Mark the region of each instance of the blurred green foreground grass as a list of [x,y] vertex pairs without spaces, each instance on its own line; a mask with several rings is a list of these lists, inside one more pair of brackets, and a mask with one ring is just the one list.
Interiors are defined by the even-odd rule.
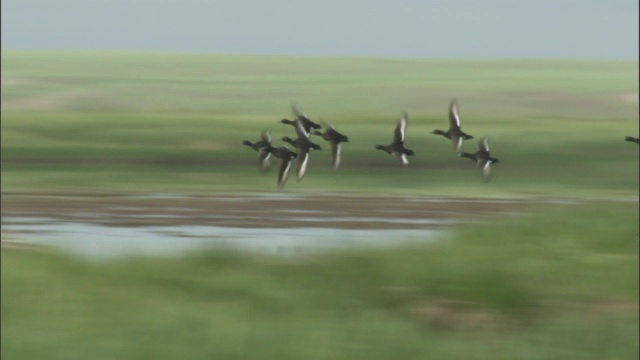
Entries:
[[464,225],[441,242],[388,250],[368,250],[289,259],[250,256],[231,253],[201,253],[178,258],[137,258],[98,263],[44,251],[2,250],[2,357],[13,359],[47,358],[52,359],[386,359],[635,359],[638,354],[638,204],[609,203],[533,209],[532,215],[518,215],[493,223]]

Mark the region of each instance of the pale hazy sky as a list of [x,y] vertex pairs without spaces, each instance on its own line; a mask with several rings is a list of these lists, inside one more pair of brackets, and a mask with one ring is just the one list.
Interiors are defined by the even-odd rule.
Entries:
[[2,49],[34,49],[143,50],[177,52],[405,57],[420,58],[474,58],[478,59],[513,58],[638,59],[638,0],[328,0],[314,1],[306,0],[2,0]]

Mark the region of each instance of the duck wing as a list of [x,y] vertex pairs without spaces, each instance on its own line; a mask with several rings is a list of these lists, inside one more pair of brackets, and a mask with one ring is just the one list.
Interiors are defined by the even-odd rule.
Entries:
[[309,132],[311,128],[318,129],[322,128],[321,127],[321,126],[312,121],[306,114],[300,110],[294,105],[292,103],[292,110],[297,120],[302,122],[302,124],[306,132]]
[[487,159],[482,166],[481,171],[482,169],[482,174],[485,179],[485,180],[489,178],[490,177],[492,172],[491,167],[492,160]]
[[272,138],[270,132],[271,131],[265,130],[261,132],[261,142],[265,145],[271,145],[272,141]]
[[408,116],[405,112],[398,121],[397,125],[394,131],[394,135],[393,144],[403,144],[405,139],[405,134],[408,120]]
[[463,141],[463,137],[455,134],[451,134],[450,139],[451,140],[455,150],[457,151],[455,152],[460,152],[462,145]]
[[336,169],[339,167],[341,159],[341,144],[338,142],[332,142],[332,161],[334,169]]
[[490,151],[490,150],[487,138],[482,138],[478,143],[478,151],[480,152],[484,152],[489,153]]
[[331,124],[322,119],[319,121],[321,122],[323,127],[326,129],[331,129],[335,130],[335,127]]
[[306,118],[308,119],[307,115],[303,112],[294,104],[292,104],[291,107],[291,109],[296,118],[297,119],[302,118]]
[[282,159],[281,164],[279,169],[278,182],[279,187],[283,187],[286,182],[287,181],[290,170],[291,164],[291,158],[286,158],[286,157]]
[[294,124],[295,126],[295,130],[298,138],[301,139],[309,139],[309,129],[306,128],[300,119],[297,119]]
[[271,153],[268,148],[262,148],[259,150],[258,163],[258,164],[261,170],[264,171],[270,166],[270,161],[269,161],[271,154]]
[[308,162],[309,158],[309,149],[307,148],[298,148],[297,167],[297,181],[301,181],[304,176],[306,172]]
[[457,101],[455,98],[451,100],[449,110],[449,117],[450,129],[460,129],[461,126],[460,119],[458,112],[458,108]]
[[405,153],[401,152],[394,152],[394,155],[401,161],[403,165],[408,165],[409,163],[409,162]]

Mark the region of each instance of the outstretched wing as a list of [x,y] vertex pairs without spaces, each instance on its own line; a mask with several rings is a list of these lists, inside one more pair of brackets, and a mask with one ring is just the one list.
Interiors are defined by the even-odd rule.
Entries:
[[489,153],[490,150],[487,138],[484,138],[478,142],[478,150],[481,151]]
[[394,152],[394,155],[401,161],[403,165],[408,165],[409,163],[409,162],[407,158],[406,154],[399,152]]
[[491,175],[491,165],[492,161],[490,160],[486,160],[486,161],[482,167],[482,173],[485,179],[488,179]]
[[291,165],[291,159],[289,158],[283,158],[279,169],[278,184],[281,188],[285,184],[288,178],[289,173]]
[[295,130],[298,138],[301,139],[309,139],[309,132],[305,128],[301,120],[297,119],[296,121],[295,119]]
[[306,118],[308,119],[307,115],[303,112],[294,104],[292,104],[291,107],[293,113],[296,117],[297,118]]
[[460,118],[459,118],[457,101],[455,98],[451,100],[449,110],[449,115],[450,129],[458,128],[459,129],[461,125],[460,122]]
[[463,137],[461,136],[456,135],[452,134],[450,138],[456,151],[456,152],[460,152],[463,142]]
[[403,144],[405,139],[405,135],[408,119],[408,117],[406,113],[404,113],[399,120],[395,129],[394,134],[394,138],[393,143],[396,144]]
[[341,144],[339,143],[332,143],[332,162],[335,170],[339,167],[341,159]]
[[297,181],[301,181],[305,174],[309,158],[309,153],[308,149],[304,150],[303,149],[299,149],[297,163]]
[[326,121],[322,119],[320,120],[325,129],[333,129],[335,132],[335,127],[330,123],[326,122]]
[[271,152],[266,148],[261,148],[259,151],[258,161],[260,169],[264,172],[270,165],[270,161],[269,161],[271,154]]
[[261,133],[261,139],[267,144],[271,144],[272,140],[271,136],[270,131],[266,130],[263,130]]

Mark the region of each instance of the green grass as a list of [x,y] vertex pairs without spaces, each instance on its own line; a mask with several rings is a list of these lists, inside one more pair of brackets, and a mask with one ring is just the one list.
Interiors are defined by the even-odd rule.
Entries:
[[[327,150],[315,157],[305,188],[334,191],[357,191],[376,192],[394,181],[387,175],[395,164],[392,158],[371,150],[373,144],[389,142],[392,126],[400,111],[409,110],[411,119],[407,143],[418,152],[401,192],[468,193],[478,178],[471,167],[453,156],[446,141],[428,133],[434,128],[445,126],[447,100],[454,95],[459,97],[465,130],[477,136],[490,135],[496,157],[503,158],[495,182],[504,182],[482,191],[505,193],[522,192],[518,184],[534,193],[549,191],[564,193],[567,184],[575,193],[603,192],[606,185],[617,193],[637,188],[637,155],[632,147],[619,141],[624,135],[637,133],[637,105],[620,99],[621,94],[638,93],[637,64],[627,62],[511,61],[455,61],[183,55],[140,53],[74,53],[3,51],[2,184],[17,191],[52,187],[136,191],[142,188],[161,191],[263,191],[273,189],[272,184],[252,175],[244,168],[255,165],[254,154],[237,144],[244,138],[253,139],[263,128],[271,128],[277,138],[291,131],[276,121],[288,115],[289,102],[299,102],[314,118],[325,117],[353,139],[346,147],[339,182],[329,169]],[[82,166],[56,163],[65,159],[125,159],[136,163],[113,166],[84,162]],[[35,161],[37,165],[20,165],[10,161],[17,158]],[[605,174],[620,183],[612,184],[596,176]],[[363,181],[363,172],[373,173],[372,179]]]
[[[621,139],[638,133],[638,63],[563,61],[454,61],[116,53],[2,51],[1,191],[5,192],[86,191],[200,193],[276,191],[275,169],[260,177],[254,151],[240,145],[242,139],[254,140],[268,127],[276,139],[292,133],[292,128],[277,123],[296,102],[313,118],[329,120],[352,140],[344,146],[342,168],[331,170],[328,146],[319,140],[324,150],[314,153],[304,182],[289,181],[285,191],[489,197],[574,197],[592,199],[638,196],[638,147]],[[638,359],[638,203],[588,201],[587,205],[530,208],[526,214],[494,218],[487,224],[461,225],[439,243],[386,250],[362,250],[291,260],[227,253],[201,253],[179,258],[137,258],[100,263],[51,252],[2,251],[2,357],[13,359],[272,359]],[[458,96],[464,129],[478,138],[489,135],[493,155],[500,159],[491,182],[485,185],[473,163],[456,157],[448,140],[429,133],[446,125],[447,104],[452,96]],[[410,113],[406,145],[417,153],[407,168],[372,146],[390,142],[393,127],[402,110]],[[464,151],[474,151],[476,140],[464,144]]]
[[619,100],[620,94],[638,93],[638,62],[592,61],[483,61],[289,57],[165,54],[137,52],[130,53],[52,52],[4,51],[2,55],[3,87],[3,108],[12,110],[30,108],[61,111],[157,112],[192,113],[285,115],[290,102],[299,102],[311,115],[333,117],[337,115],[357,113],[374,114],[396,114],[404,110],[410,113],[446,114],[446,106],[450,97],[457,96],[462,99],[461,108],[464,114],[518,114],[542,116],[607,117],[636,116],[637,109]]
[[[307,177],[301,184],[289,183],[286,191],[313,191],[421,194],[452,196],[557,196],[602,197],[638,195],[638,150],[633,144],[622,142],[624,136],[637,134],[638,62],[534,61],[463,61],[164,54],[137,52],[123,53],[4,51],[2,55],[2,191],[65,191],[262,192],[275,190],[275,174],[258,176],[255,153],[239,144],[242,139],[257,140],[260,130],[271,129],[278,145],[280,137],[292,134],[292,129],[277,122],[290,114],[289,105],[295,101],[315,120],[325,118],[350,137],[351,143],[344,146],[342,167],[336,172],[331,169],[327,143],[318,140],[325,149],[313,154]],[[489,135],[494,156],[500,159],[492,182],[484,185],[476,168],[468,160],[456,158],[447,139],[430,134],[433,129],[445,127],[448,102],[453,95],[459,98],[463,128],[478,138]],[[372,148],[376,144],[390,142],[393,127],[401,111],[410,112],[407,145],[417,153],[408,169],[402,169],[393,158]],[[476,141],[465,142],[464,151],[475,151]]]
[[110,262],[89,262],[46,251],[42,252],[2,251],[2,357],[14,359],[38,358],[59,359],[179,359],[241,358],[246,359],[386,359],[399,357],[409,359],[636,359],[638,352],[638,210],[635,204],[595,203],[587,205],[533,209],[534,215],[516,215],[498,226],[494,223],[465,225],[439,243],[388,250],[366,250],[327,254],[310,259],[278,259],[219,252],[188,255],[183,258],[134,258]]
[[[636,195],[638,186],[638,147],[622,140],[627,133],[634,134],[627,119],[587,120],[545,118],[514,119],[507,117],[478,116],[464,125],[467,131],[478,136],[489,135],[493,154],[502,161],[495,166],[495,175],[490,184],[483,184],[479,172],[471,161],[456,157],[448,140],[431,134],[431,130],[442,127],[445,120],[441,117],[417,114],[412,116],[406,144],[417,152],[408,168],[402,168],[393,157],[373,149],[374,144],[390,142],[395,116],[346,116],[334,121],[342,132],[350,136],[351,142],[344,145],[342,167],[336,172],[331,168],[329,146],[319,138],[323,150],[314,152],[307,175],[302,183],[289,182],[287,191],[318,191],[477,196],[558,196],[603,197]],[[262,128],[270,128],[275,139],[293,132],[290,127],[277,123],[278,118],[256,115],[151,114],[66,113],[4,112],[2,122],[2,186],[5,191],[60,190],[117,191],[210,192],[233,191],[275,191],[275,167],[264,177],[257,172],[256,152],[239,144],[242,139],[256,140]],[[475,139],[465,143],[464,150],[475,151]]]

